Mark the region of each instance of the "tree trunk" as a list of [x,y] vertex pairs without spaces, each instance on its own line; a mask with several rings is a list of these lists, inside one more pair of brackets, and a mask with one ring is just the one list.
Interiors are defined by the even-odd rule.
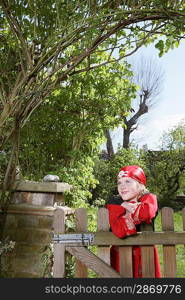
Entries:
[[[9,205],[11,198],[11,189],[16,177],[16,170],[18,166],[19,151],[20,135],[20,124],[18,120],[16,120],[14,126],[14,130],[11,137],[12,137],[12,149],[10,157],[5,173],[2,190],[1,189],[0,196],[0,206],[2,210],[1,215],[1,225],[0,240],[2,240],[4,235],[4,231],[6,222],[7,214],[7,209]],[[1,255],[0,257],[0,274],[1,272]]]
[[129,148],[130,138],[130,133],[131,133],[129,128],[125,129],[124,127],[123,132],[123,148],[128,149]]
[[11,188],[15,180],[16,176],[16,169],[18,165],[19,157],[19,152],[20,134],[20,125],[18,120],[15,121],[14,130],[12,134],[12,149],[11,154],[7,167],[5,174],[3,185],[3,191],[11,190]]
[[133,131],[137,129],[137,122],[140,117],[144,114],[148,112],[148,105],[145,103],[147,99],[147,93],[145,96],[141,97],[140,102],[141,100],[141,102],[138,110],[128,121],[125,116],[123,117],[124,123],[126,126],[126,128],[123,128],[123,148],[128,149],[129,147],[130,140],[130,136]]
[[112,140],[110,133],[111,132],[107,129],[105,129],[104,133],[107,140],[106,142],[106,146],[108,155],[108,158],[111,159],[114,155],[114,150]]

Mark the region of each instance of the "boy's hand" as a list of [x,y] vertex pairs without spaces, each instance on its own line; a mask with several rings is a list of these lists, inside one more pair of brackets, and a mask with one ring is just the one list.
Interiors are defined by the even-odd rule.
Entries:
[[133,214],[137,208],[137,207],[142,203],[138,202],[133,203],[127,202],[126,201],[122,203],[121,206],[123,206],[126,210],[126,214]]

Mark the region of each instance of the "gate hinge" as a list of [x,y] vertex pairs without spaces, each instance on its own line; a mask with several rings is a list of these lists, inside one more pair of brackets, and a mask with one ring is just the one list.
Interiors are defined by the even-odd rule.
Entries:
[[52,239],[54,243],[67,244],[79,244],[83,246],[87,246],[91,244],[94,240],[94,234],[90,233],[82,233],[78,234],[54,234]]

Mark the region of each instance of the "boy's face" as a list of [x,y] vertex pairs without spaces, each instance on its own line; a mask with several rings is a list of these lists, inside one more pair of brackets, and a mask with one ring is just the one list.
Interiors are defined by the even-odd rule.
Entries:
[[118,180],[118,192],[121,197],[124,201],[134,200],[138,200],[137,199],[140,193],[140,187],[139,183],[135,180],[131,178],[127,177],[123,177],[119,179]]

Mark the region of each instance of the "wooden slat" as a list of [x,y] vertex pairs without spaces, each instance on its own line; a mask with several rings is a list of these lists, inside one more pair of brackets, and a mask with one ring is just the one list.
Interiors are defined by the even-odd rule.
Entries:
[[173,209],[169,207],[163,207],[161,211],[162,223],[162,230],[165,231],[174,231],[174,224],[173,213]]
[[[154,247],[152,246],[141,246],[141,254],[142,272],[142,277],[145,278],[154,278],[155,276],[155,272],[154,255]],[[152,224],[150,224],[142,223],[140,227],[141,227],[141,230],[144,234],[144,232],[148,232],[150,235],[153,231],[153,229]]]
[[164,270],[164,277],[171,278],[172,278],[176,277],[176,251],[175,246],[163,246],[163,252]]
[[152,224],[142,223],[141,222],[140,228],[141,232],[150,232],[148,231],[153,232],[153,228]]
[[155,273],[154,256],[154,250],[153,246],[142,246],[141,249],[142,268],[142,277],[145,278],[153,278],[155,277]]
[[132,278],[133,276],[132,259],[132,247],[128,246],[122,246],[124,247],[119,247],[119,251],[120,267],[120,273],[121,277],[126,278]]
[[[94,236],[94,240],[91,244],[91,245],[102,246],[107,246],[111,245],[124,246],[141,245],[139,246],[146,245],[171,245],[173,241],[173,245],[180,244],[184,245],[185,237],[185,232],[144,232],[142,233],[140,232],[133,236],[129,236],[128,238],[120,239],[115,236],[112,232],[88,232],[89,234],[93,234]],[[72,243],[66,243],[66,246],[78,246],[80,245],[76,243],[70,244]],[[79,233],[81,232],[77,232],[75,233]]]
[[[65,245],[59,244],[54,244],[54,256],[53,273],[53,277],[56,278],[64,278],[65,276]],[[65,214],[63,210],[58,208],[54,212],[54,219],[53,224],[54,234],[63,233],[65,232]]]
[[185,232],[185,208],[183,208],[182,213],[183,225],[183,229]]
[[184,244],[185,236],[185,232],[147,232],[137,233],[137,235],[126,237],[128,238],[121,239],[117,238],[112,232],[96,232],[98,233],[94,233],[94,240],[92,244],[93,245],[101,245],[99,246],[114,245],[124,246],[141,245],[171,245],[173,240],[173,244]]
[[121,278],[120,274],[118,273],[114,270],[107,264],[87,249],[83,247],[66,247],[66,250],[78,259],[83,262],[86,266],[94,271],[98,274],[103,278]]
[[[183,231],[185,231],[185,208],[183,208],[182,211],[182,215],[183,227]],[[184,249],[185,247],[185,242],[184,244]]]
[[[101,208],[98,210],[97,227],[98,232],[108,232],[110,227],[109,222],[108,210],[105,208]],[[99,245],[98,250],[98,257],[102,259],[104,261],[109,265],[110,265],[110,246],[104,246],[100,247]]]
[[[79,208],[75,210],[76,228],[78,230],[83,231],[81,232],[86,232],[87,230],[87,222],[88,224],[87,217],[87,212],[85,208]],[[76,268],[75,277],[78,278],[87,278],[88,276],[88,270],[86,266],[82,262],[77,259],[76,260]]]
[[[164,269],[164,277],[171,278],[176,277],[176,250],[174,245],[173,244],[173,239],[172,237],[171,244],[172,245],[165,246],[167,245],[163,245],[163,251]],[[169,231],[173,232],[174,230],[173,211],[173,209],[168,207],[164,207],[161,211],[162,217],[162,230],[165,231]]]

